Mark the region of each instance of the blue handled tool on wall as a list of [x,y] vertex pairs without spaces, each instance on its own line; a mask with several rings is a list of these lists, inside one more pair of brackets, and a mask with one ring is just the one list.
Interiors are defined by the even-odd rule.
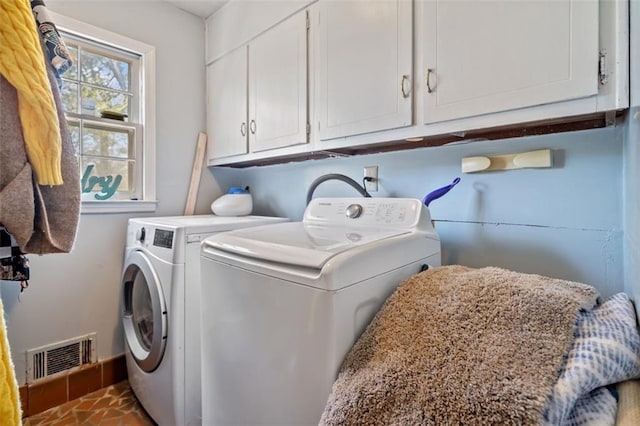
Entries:
[[460,182],[460,178],[456,177],[452,182],[452,183],[446,186],[437,189],[431,192],[426,195],[423,201],[427,207],[433,201],[440,198],[446,194],[456,185]]

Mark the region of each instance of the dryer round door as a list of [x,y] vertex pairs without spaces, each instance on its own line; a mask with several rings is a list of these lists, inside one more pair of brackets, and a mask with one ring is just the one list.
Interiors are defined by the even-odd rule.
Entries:
[[122,279],[124,288],[123,295],[123,322],[126,342],[133,357],[142,370],[148,372],[155,370],[161,362],[165,350],[167,331],[167,312],[166,305],[158,276],[147,256],[142,251],[132,251],[125,261],[125,268]]

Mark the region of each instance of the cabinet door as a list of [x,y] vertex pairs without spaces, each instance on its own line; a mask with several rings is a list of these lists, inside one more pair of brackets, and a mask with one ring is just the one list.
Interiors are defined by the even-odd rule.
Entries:
[[412,2],[405,0],[383,0],[373,1],[351,0],[339,1],[330,0],[320,3],[318,81],[319,136],[322,140],[412,125],[411,83],[412,69]]
[[250,150],[254,152],[307,143],[308,139],[307,132],[308,115],[307,100],[307,18],[306,11],[296,15],[257,38],[249,47],[249,61],[250,65],[249,76],[249,108]]
[[248,130],[247,115],[247,48],[243,47],[230,53],[208,66],[207,73],[207,113],[208,159],[220,158],[248,153],[247,134]]
[[429,123],[590,96],[598,92],[598,2],[593,0],[519,1],[506,0],[488,1],[425,0],[423,4],[424,30],[423,96],[425,101],[424,122]]

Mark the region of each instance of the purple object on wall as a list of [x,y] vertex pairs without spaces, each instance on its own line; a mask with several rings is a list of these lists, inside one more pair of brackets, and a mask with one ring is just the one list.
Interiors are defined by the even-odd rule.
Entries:
[[460,182],[460,178],[456,177],[452,182],[452,183],[446,186],[437,189],[431,192],[426,195],[423,201],[427,207],[433,201],[443,196],[447,193],[456,185]]

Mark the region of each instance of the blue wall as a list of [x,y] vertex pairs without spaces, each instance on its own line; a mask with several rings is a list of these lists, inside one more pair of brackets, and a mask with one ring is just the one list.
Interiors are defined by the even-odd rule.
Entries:
[[[622,219],[622,149],[627,126],[577,132],[495,141],[488,141],[345,158],[338,158],[243,169],[215,168],[210,169],[221,188],[249,185],[254,197],[254,214],[277,215],[300,220],[304,211],[307,189],[314,179],[326,173],[341,173],[361,181],[364,166],[379,165],[380,190],[373,196],[410,197],[418,198],[460,176],[462,180],[449,194],[431,204],[430,209],[443,244],[443,263],[480,267],[490,265],[587,283],[596,286],[604,297],[623,290]],[[474,174],[460,174],[461,158],[468,156],[521,152],[544,148],[553,149],[555,165],[552,169],[534,169],[503,171]],[[328,181],[317,187],[314,196],[359,196],[352,188],[340,181]]]

